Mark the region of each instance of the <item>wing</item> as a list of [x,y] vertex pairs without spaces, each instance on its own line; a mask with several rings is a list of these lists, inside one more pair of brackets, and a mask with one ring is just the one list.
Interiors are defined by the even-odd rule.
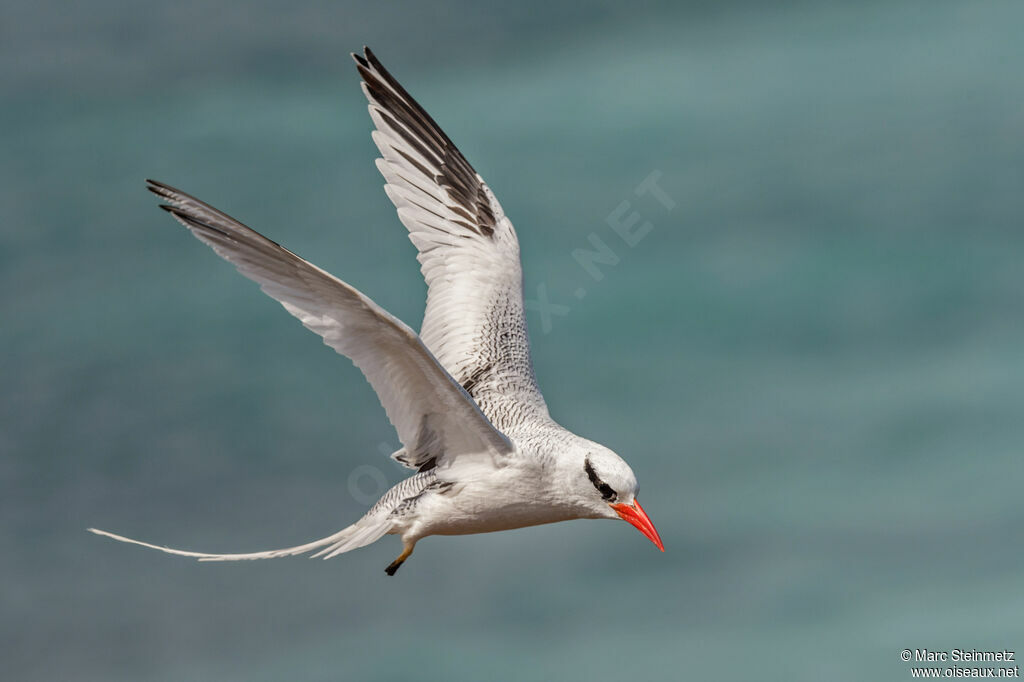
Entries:
[[443,368],[410,328],[381,308],[364,294],[216,209],[172,187],[150,180],[147,187],[168,203],[161,206],[224,259],[234,264],[240,273],[258,283],[263,291],[281,304],[311,330],[323,337],[324,343],[352,360],[372,385],[405,448],[405,464],[415,468],[444,467],[460,456],[477,455],[499,457],[513,451],[509,441],[491,424],[460,385]]
[[386,181],[385,189],[418,252],[418,259],[429,290],[421,334],[424,343],[499,429],[505,430],[530,418],[548,418],[547,409],[534,378],[524,311],[519,247],[515,231],[490,189],[436,123],[397,82],[367,47],[364,56],[354,55],[376,129],[372,136],[383,157],[376,162]]

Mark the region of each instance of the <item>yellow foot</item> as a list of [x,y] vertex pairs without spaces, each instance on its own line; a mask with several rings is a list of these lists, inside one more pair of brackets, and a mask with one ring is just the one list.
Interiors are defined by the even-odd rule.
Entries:
[[384,570],[389,576],[393,576],[404,562],[413,552],[414,544],[409,544],[404,547],[403,552]]

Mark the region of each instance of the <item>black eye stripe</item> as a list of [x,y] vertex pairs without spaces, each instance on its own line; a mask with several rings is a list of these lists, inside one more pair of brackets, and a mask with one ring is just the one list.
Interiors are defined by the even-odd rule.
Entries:
[[609,485],[605,483],[598,477],[591,464],[589,459],[585,459],[585,472],[592,483],[602,496],[603,499],[610,502],[617,498],[617,494]]

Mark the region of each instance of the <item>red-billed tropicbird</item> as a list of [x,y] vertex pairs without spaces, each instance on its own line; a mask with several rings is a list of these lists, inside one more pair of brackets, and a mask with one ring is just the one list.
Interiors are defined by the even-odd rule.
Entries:
[[436,123],[367,49],[355,58],[376,130],[371,135],[382,155],[376,164],[386,181],[385,189],[416,248],[429,293],[420,336],[356,289],[211,206],[163,183],[148,180],[148,189],[165,201],[164,209],[274,299],[337,352],[350,358],[373,386],[404,447],[391,456],[417,472],[387,491],[359,521],[323,539],[286,549],[242,554],[215,554],[169,549],[92,528],[93,533],[175,554],[210,561],[248,560],[296,555],[318,550],[314,555],[329,558],[393,534],[401,536],[404,551],[385,570],[392,576],[422,537],[490,532],[581,518],[621,518],[633,525],[663,551],[662,540],[636,498],[637,481],[629,465],[610,449],[568,431],[551,419],[534,377],[525,318],[521,267],[516,233],[493,193]]

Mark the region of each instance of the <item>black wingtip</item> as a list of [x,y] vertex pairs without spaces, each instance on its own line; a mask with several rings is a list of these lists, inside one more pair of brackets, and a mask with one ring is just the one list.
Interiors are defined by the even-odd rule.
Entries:
[[164,199],[168,198],[170,193],[178,192],[178,190],[164,183],[151,179],[146,179],[146,189],[151,192]]
[[194,232],[197,230],[216,233],[225,237],[232,237],[231,233],[219,227],[199,218],[185,210],[172,205],[160,204],[159,207],[169,213],[175,218],[183,223]]
[[196,221],[188,213],[184,212],[179,208],[175,206],[166,204],[158,204],[158,207],[168,213],[177,220],[183,223],[187,226],[193,225]]
[[159,208],[166,211],[176,218],[191,223],[199,223],[202,225],[206,224],[199,221],[189,213],[176,206],[165,204],[159,204]]

